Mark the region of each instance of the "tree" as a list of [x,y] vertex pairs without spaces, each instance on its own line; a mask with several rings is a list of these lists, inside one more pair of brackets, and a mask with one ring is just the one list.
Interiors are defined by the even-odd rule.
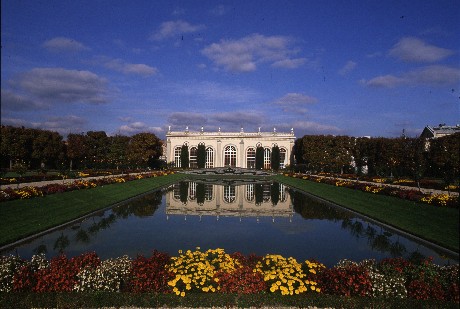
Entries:
[[278,171],[280,166],[280,150],[278,146],[276,145],[272,147],[271,156],[271,168],[276,171]]
[[87,151],[88,151],[87,162],[92,168],[103,168],[107,166],[106,158],[108,153],[109,145],[109,139],[104,131],[90,131],[86,133],[86,142],[88,146]]
[[86,136],[82,134],[76,134],[70,133],[67,137],[67,155],[70,160],[70,170],[74,169],[73,168],[75,163],[77,163],[77,166],[84,161],[85,157],[89,156],[88,151],[88,146],[86,142]]
[[122,166],[126,165],[127,163],[128,147],[130,143],[131,138],[127,136],[117,135],[114,136],[109,138],[109,151],[107,156],[108,162],[111,167],[115,167],[118,170]]
[[368,150],[368,144],[369,138],[364,137],[362,138],[357,138],[355,139],[353,144],[355,144],[351,147],[351,151],[355,165],[355,172],[359,175],[363,174],[364,168],[366,165],[367,167],[368,155],[369,157]]
[[197,150],[197,164],[198,168],[204,168],[206,163],[206,148],[204,144],[199,144]]
[[255,168],[258,170],[263,169],[264,165],[264,148],[260,146],[259,145],[256,149],[256,156],[255,160],[256,160],[255,164]]
[[181,148],[180,158],[181,166],[183,169],[187,169],[189,166],[189,150],[187,145],[183,145]]
[[460,169],[460,133],[456,133],[448,136],[446,136],[431,140],[429,150],[429,157],[432,164],[433,164],[436,175],[442,177],[444,181],[448,188],[451,183],[457,178],[459,177]]
[[144,167],[149,165],[153,161],[158,159],[162,154],[162,143],[154,134],[150,133],[139,133],[132,137],[128,147],[127,157],[131,164],[135,165],[139,167],[142,166]]
[[34,130],[25,128],[24,127],[18,128],[13,127],[9,126],[1,126],[1,149],[2,157],[9,161],[9,165],[10,169],[12,168],[14,163],[19,162],[29,164],[31,158],[30,156],[32,152],[32,144],[34,136]]
[[40,165],[42,169],[46,166],[55,165],[58,160],[60,155],[63,151],[62,137],[59,133],[55,132],[48,131],[42,130],[36,130],[36,135],[33,140],[32,147],[33,149],[32,154],[32,158],[36,160]]

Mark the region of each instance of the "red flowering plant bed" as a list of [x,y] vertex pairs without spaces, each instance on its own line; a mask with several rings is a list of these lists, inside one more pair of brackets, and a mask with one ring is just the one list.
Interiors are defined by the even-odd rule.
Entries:
[[440,207],[459,208],[459,197],[457,196],[445,194],[431,194],[423,193],[417,190],[413,189],[408,190],[395,187],[387,186],[383,184],[375,184],[363,183],[355,181],[339,179],[328,177],[323,177],[315,175],[297,174],[285,174],[285,176],[307,180],[336,186],[343,187],[370,193],[384,195],[392,196],[412,201],[424,203]]
[[68,183],[56,183],[38,187],[34,187],[30,186],[16,189],[10,187],[0,190],[0,202],[18,199],[25,199],[53,194],[77,190],[94,188],[100,186],[117,183],[122,183],[135,180],[168,175],[175,173],[171,171],[162,171],[160,172],[155,172],[133,175],[128,174],[121,176],[116,176],[87,180],[81,179]]
[[430,259],[419,261],[410,261],[400,258],[379,261],[369,260],[358,262],[343,260],[333,267],[327,268],[320,262],[312,260],[300,262],[291,257],[287,258],[274,254],[268,254],[262,257],[253,255],[245,256],[240,253],[228,254],[222,249],[210,249],[204,252],[198,248],[194,251],[179,251],[179,255],[172,257],[165,253],[154,251],[150,257],[138,256],[133,259],[126,256],[102,260],[94,253],[87,253],[70,259],[63,255],[55,257],[48,261],[44,255],[36,255],[29,261],[13,256],[0,256],[0,292],[8,293],[15,292],[92,292],[96,291],[141,293],[150,292],[184,296],[190,293],[212,293],[255,294],[265,293],[283,296],[294,295],[310,296],[324,294],[352,297],[356,296],[372,298],[405,298],[459,302],[458,288],[459,284],[459,265],[444,266],[434,265]]

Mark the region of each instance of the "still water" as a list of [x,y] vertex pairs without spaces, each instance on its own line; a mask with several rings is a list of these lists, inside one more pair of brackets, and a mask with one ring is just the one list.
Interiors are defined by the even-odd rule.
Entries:
[[146,195],[88,218],[57,231],[52,232],[1,254],[15,254],[28,259],[34,254],[46,253],[48,259],[63,252],[69,257],[94,250],[102,259],[126,255],[133,257],[139,254],[149,256],[154,249],[174,255],[180,250],[195,249],[224,248],[227,253],[239,251],[244,254],[254,253],[260,255],[271,253],[294,257],[300,261],[313,258],[329,266],[345,258],[357,261],[372,258],[378,260],[389,257],[433,257],[435,262],[442,265],[459,261],[444,255],[375,224],[369,223],[349,212],[277,183],[252,183],[235,181],[224,183],[199,182],[182,182]]

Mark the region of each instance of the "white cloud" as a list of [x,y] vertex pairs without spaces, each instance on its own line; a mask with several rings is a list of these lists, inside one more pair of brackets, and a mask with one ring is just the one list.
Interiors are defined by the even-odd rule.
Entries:
[[289,93],[273,102],[276,104],[284,106],[301,105],[312,104],[317,102],[318,101],[316,98],[306,95],[299,93]]
[[103,60],[102,63],[106,68],[126,74],[135,74],[147,76],[156,74],[158,71],[158,69],[145,64],[136,64],[128,63],[120,59],[112,59],[104,57],[99,57],[99,59]]
[[149,126],[143,122],[133,122],[126,125],[119,127],[118,132],[122,135],[134,135],[140,133],[153,133],[157,135],[163,133],[164,129],[160,127],[155,127]]
[[68,115],[66,116],[50,117],[41,122],[35,122],[17,118],[2,118],[2,124],[16,126],[16,127],[21,126],[46,130],[55,131],[59,133],[64,136],[70,133],[81,132],[85,132],[85,125],[87,124],[87,120],[83,118],[73,115]]
[[43,47],[50,51],[55,52],[76,52],[88,50],[90,49],[83,44],[75,40],[69,38],[61,37],[57,37],[52,39],[51,39],[43,43]]
[[428,44],[421,40],[417,38],[411,37],[404,37],[388,52],[392,56],[408,62],[436,62],[441,60],[455,53],[451,50],[442,48],[432,45]]
[[460,69],[444,66],[435,65],[431,66],[428,66],[405,73],[398,77],[398,76],[391,75],[379,76],[367,81],[365,80],[361,81],[366,85],[376,87],[384,87],[388,88],[406,85],[417,85],[440,86],[449,86],[458,84],[460,81]]
[[207,123],[207,119],[204,115],[200,113],[184,112],[175,112],[171,114],[170,114],[168,118],[168,123],[172,125],[184,127],[185,129],[185,126],[194,124],[195,125],[204,125]]
[[218,43],[213,43],[202,50],[203,55],[207,56],[217,67],[222,67],[226,70],[236,72],[250,72],[256,70],[258,63],[271,63],[272,66],[287,68],[296,68],[305,63],[306,58],[298,58],[292,59],[291,56],[297,54],[298,50],[291,47],[293,40],[285,36],[266,36],[258,34],[253,34],[238,40],[222,40]]
[[284,68],[289,69],[294,69],[299,67],[303,65],[307,60],[306,58],[297,58],[295,59],[285,59],[278,61],[275,62],[271,65],[274,67]]
[[48,103],[65,103],[80,102],[96,104],[104,103],[108,102],[107,92],[108,92],[106,79],[100,77],[92,72],[86,71],[69,70],[61,68],[36,68],[22,74],[19,78],[11,81],[11,84],[19,88],[26,94]]
[[248,103],[256,100],[261,96],[258,92],[249,88],[237,86],[229,86],[214,82],[204,81],[196,82],[195,80],[187,83],[179,83],[171,86],[176,94],[201,101],[211,103],[221,102],[222,103]]
[[144,64],[138,64],[130,63],[118,58],[112,58],[105,56],[95,56],[90,60],[86,62],[95,65],[99,65],[111,70],[119,72],[125,74],[134,74],[138,75],[147,76],[153,75],[158,73],[158,68],[154,67]]
[[339,71],[338,73],[343,76],[348,74],[349,73],[354,70],[357,64],[356,62],[349,60]]
[[163,22],[158,30],[153,33],[150,38],[157,41],[189,33],[198,32],[206,27],[203,25],[193,25],[185,21],[181,20],[176,20],[178,21],[173,21]]
[[39,109],[43,109],[47,107],[47,105],[42,103],[25,96],[17,94],[11,91],[2,89],[1,92],[1,107],[2,111],[23,111]]
[[281,106],[284,112],[290,112],[300,114],[306,114],[308,110],[304,106],[309,105],[316,103],[318,100],[315,98],[304,94],[298,93],[289,93],[274,101],[273,104]]
[[227,112],[201,114],[203,113],[173,112],[168,118],[168,124],[173,126],[172,130],[184,130],[187,125],[190,130],[199,130],[203,126],[209,131],[220,128],[224,131],[232,131],[239,130],[241,126],[246,127],[251,127],[260,126],[266,118],[260,112],[251,110],[247,110],[243,111]]

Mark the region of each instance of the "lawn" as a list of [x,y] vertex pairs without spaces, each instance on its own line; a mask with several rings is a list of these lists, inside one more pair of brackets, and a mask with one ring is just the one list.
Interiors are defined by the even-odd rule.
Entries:
[[280,175],[276,175],[273,179],[289,186],[312,194],[387,224],[437,244],[448,249],[459,252],[459,210],[457,209],[436,207],[431,205],[413,202],[394,197],[380,195],[324,184],[314,182]]
[[29,199],[16,200],[0,203],[0,246],[4,245],[45,230],[70,221],[95,211],[106,208],[116,203],[156,189],[165,185],[174,183],[185,176],[178,174],[171,175],[138,180],[123,183],[106,185],[94,188],[56,194]]

